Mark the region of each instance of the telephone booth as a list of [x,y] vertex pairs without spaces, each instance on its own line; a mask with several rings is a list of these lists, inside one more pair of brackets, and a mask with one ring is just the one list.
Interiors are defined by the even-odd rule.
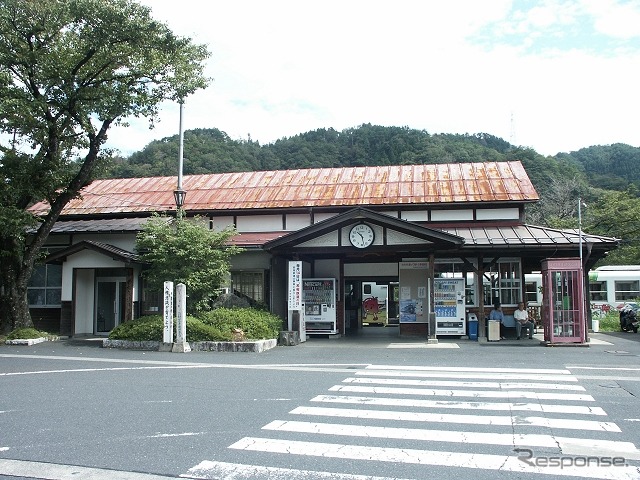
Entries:
[[542,264],[543,307],[544,340],[551,343],[582,343],[586,342],[585,328],[583,274],[580,259],[576,258],[557,258],[544,260]]

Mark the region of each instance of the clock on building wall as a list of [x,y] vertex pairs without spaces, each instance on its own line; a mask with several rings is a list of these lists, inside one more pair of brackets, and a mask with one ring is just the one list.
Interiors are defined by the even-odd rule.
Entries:
[[372,227],[365,223],[356,225],[350,230],[349,237],[350,242],[354,247],[359,248],[365,248],[369,246],[373,243],[375,236]]

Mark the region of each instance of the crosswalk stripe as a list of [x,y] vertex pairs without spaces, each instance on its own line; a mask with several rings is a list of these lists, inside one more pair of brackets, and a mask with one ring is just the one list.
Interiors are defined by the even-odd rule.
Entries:
[[329,391],[364,393],[383,394],[419,395],[426,396],[466,397],[483,398],[497,398],[514,399],[519,398],[526,399],[549,400],[594,402],[594,398],[590,395],[559,393],[543,393],[523,391],[489,391],[467,390],[450,390],[418,388],[391,387],[379,386],[337,385],[330,388]]
[[187,473],[179,476],[181,477],[203,479],[213,479],[254,480],[258,479],[273,480],[289,480],[293,479],[316,480],[401,480],[403,479],[384,477],[346,474],[331,472],[317,471],[254,465],[204,460],[199,464],[189,469]]
[[300,433],[311,433],[324,435],[347,436],[374,438],[478,444],[505,445],[517,447],[534,447],[557,448],[565,454],[570,450],[575,454],[582,454],[597,451],[599,456],[623,456],[627,459],[640,459],[640,453],[632,442],[614,441],[583,438],[578,439],[541,434],[490,433],[463,431],[420,429],[327,423],[275,420],[264,426],[264,430],[284,431]]
[[440,408],[474,410],[543,412],[548,413],[562,413],[592,415],[607,415],[602,408],[577,405],[558,405],[534,403],[499,402],[466,402],[439,400],[426,400],[395,398],[350,396],[326,395],[318,395],[310,400],[314,402],[346,403],[366,405],[431,408]]
[[[501,373],[510,373],[514,371],[514,367],[462,367],[440,366],[416,366],[394,365],[369,365],[364,368],[371,371],[371,370],[420,371],[456,372],[471,373],[484,372]],[[551,369],[529,368],[517,368],[517,372],[528,374],[552,374],[571,375],[571,371],[567,369]]]
[[484,469],[537,474],[545,474],[586,478],[617,479],[640,479],[640,474],[636,468],[631,466],[607,467],[596,466],[582,467],[563,465],[557,467],[532,465],[515,456],[425,450],[326,443],[270,439],[254,437],[245,437],[228,447],[239,450],[299,455],[329,458],[415,464],[476,469]]
[[439,423],[468,424],[502,426],[524,426],[553,428],[557,430],[564,429],[609,432],[621,432],[620,428],[613,422],[603,422],[588,420],[564,419],[530,416],[490,415],[472,415],[398,411],[363,409],[359,409],[299,406],[290,411],[289,414],[352,418]]
[[587,391],[584,387],[580,385],[545,383],[519,382],[486,382],[464,381],[431,380],[411,379],[379,378],[360,378],[350,377],[342,381],[345,383],[372,384],[419,386],[459,387],[480,388],[507,390],[524,388],[529,389],[558,390]]
[[538,381],[561,382],[577,382],[578,378],[568,375],[561,375],[529,374],[512,369],[508,372],[462,372],[452,371],[448,372],[430,371],[422,371],[414,370],[413,367],[407,371],[387,370],[359,370],[354,373],[359,376],[381,376],[404,377],[435,378],[444,378],[448,379],[457,378],[461,379],[466,378],[495,380],[499,379],[506,380],[521,380]]

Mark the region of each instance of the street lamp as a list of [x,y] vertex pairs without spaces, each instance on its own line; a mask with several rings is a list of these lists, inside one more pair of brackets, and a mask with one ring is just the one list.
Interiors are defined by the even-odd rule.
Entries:
[[183,165],[184,145],[183,122],[183,112],[184,100],[180,98],[179,105],[179,163],[178,170],[177,187],[174,193],[174,197],[177,209],[176,213],[179,219],[182,217],[182,208],[184,205],[187,192],[182,188]]
[[178,210],[182,209],[183,206],[185,202],[186,194],[187,193],[184,189],[180,188],[178,188],[173,192],[174,194],[175,203]]

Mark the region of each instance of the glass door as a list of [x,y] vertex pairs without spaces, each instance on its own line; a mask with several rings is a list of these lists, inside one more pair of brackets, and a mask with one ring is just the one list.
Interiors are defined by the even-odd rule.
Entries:
[[126,278],[101,277],[96,280],[95,325],[95,334],[104,334],[108,333],[114,328],[121,323],[124,312],[124,304],[126,288]]

